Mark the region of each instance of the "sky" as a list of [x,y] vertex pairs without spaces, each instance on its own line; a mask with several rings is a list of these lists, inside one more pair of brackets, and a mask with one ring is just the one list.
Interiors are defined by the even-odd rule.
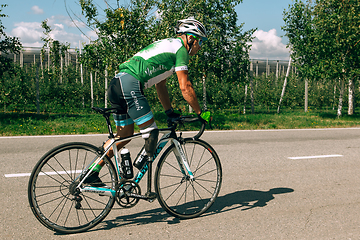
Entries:
[[[71,20],[65,8],[65,1],[68,8],[72,11],[71,16],[80,15],[81,10],[77,0],[5,0],[5,2],[8,6],[3,9],[2,13],[9,16],[5,18],[1,18],[2,24],[6,27],[5,32],[11,36],[19,37],[24,47],[40,47],[44,44],[40,38],[44,36],[41,26],[43,20],[48,19],[48,24],[53,30],[51,34],[53,38],[62,42],[70,43],[70,47],[79,47],[79,41],[88,43],[89,39],[96,40],[96,34],[75,19],[76,24],[81,28],[82,32],[77,28]],[[253,35],[255,38],[251,44],[250,58],[257,59],[285,60],[289,58],[289,52],[286,47],[287,41],[287,37],[281,37],[286,34],[280,28],[284,25],[283,18],[283,13],[284,9],[288,9],[289,4],[292,4],[292,0],[243,0],[242,4],[237,5],[235,9],[238,15],[238,24],[244,23],[243,30],[246,31],[257,27],[257,31]],[[106,8],[103,0],[96,0],[100,7]],[[109,4],[114,6],[117,0],[108,0]]]

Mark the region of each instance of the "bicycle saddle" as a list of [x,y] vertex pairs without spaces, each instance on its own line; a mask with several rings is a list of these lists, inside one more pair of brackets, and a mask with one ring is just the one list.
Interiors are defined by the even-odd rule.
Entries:
[[122,109],[116,108],[106,108],[92,107],[93,110],[103,115],[113,113],[119,113],[123,110]]

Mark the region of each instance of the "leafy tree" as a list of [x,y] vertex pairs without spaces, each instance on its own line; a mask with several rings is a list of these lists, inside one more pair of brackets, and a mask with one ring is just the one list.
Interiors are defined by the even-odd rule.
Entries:
[[[3,10],[7,5],[5,4],[1,4],[0,7],[0,52],[2,52],[6,54],[11,53],[19,53],[21,49],[21,43],[17,37],[12,37],[8,36],[5,32],[5,28],[2,24],[1,18],[6,17],[8,15],[1,13]],[[4,73],[12,69],[12,65],[10,60],[2,56],[0,56],[0,79]]]
[[[4,4],[1,4],[0,7],[0,52],[2,52],[6,54],[11,53],[19,53],[21,49],[21,44],[18,38],[8,36],[5,32],[5,28],[2,23],[1,18],[6,17],[8,15],[1,13],[3,9],[8,5]],[[3,80],[4,73],[9,72],[15,73],[14,72],[14,68],[13,64],[11,60],[0,55],[0,103],[4,104],[4,110],[6,109],[6,105],[9,101],[7,99],[9,95],[9,90],[8,92],[7,86],[4,79]]]
[[[238,85],[245,80],[249,62],[249,52],[250,46],[246,44],[252,40],[251,36],[255,29],[242,33],[242,25],[236,25],[237,17],[234,7],[243,0],[223,0],[219,1],[211,0],[172,1],[168,0],[134,1],[127,7],[119,5],[115,8],[108,7],[105,11],[106,16],[105,21],[100,21],[98,10],[92,0],[79,0],[87,23],[97,32],[98,39],[85,46],[85,52],[83,56],[83,62],[91,68],[104,69],[106,65],[109,71],[116,72],[118,64],[126,60],[139,50],[156,40],[175,36],[173,27],[177,24],[177,20],[193,16],[204,24],[210,34],[209,41],[205,42],[199,54],[191,58],[189,74],[198,95],[202,93],[202,84],[203,76],[207,77],[208,86],[207,93],[210,103],[219,106],[233,102],[237,103],[240,99],[232,99],[233,94],[224,93],[224,97],[215,99],[213,95],[217,95],[217,90],[223,88],[225,83]],[[182,98],[174,76],[168,83],[170,95],[174,102],[182,102]],[[149,98],[155,100],[154,90],[148,90]],[[154,8],[160,17],[155,17]]]
[[176,26],[177,20],[193,16],[204,24],[209,33],[209,40],[205,42],[197,55],[192,57],[189,68],[192,70],[189,73],[192,80],[198,83],[197,94],[201,93],[203,75],[207,76],[207,94],[209,103],[217,107],[239,102],[239,99],[231,99],[232,95],[226,90],[223,97],[218,96],[220,89],[223,89],[225,84],[232,84],[236,86],[246,81],[246,76],[249,63],[249,53],[250,47],[247,43],[253,41],[251,36],[255,29],[244,32],[242,32],[243,24],[237,26],[237,15],[234,8],[236,5],[242,2],[242,0],[201,0],[179,1],[163,0],[158,2],[158,8],[161,15],[157,29],[157,34],[163,37],[168,37],[173,36],[173,30],[168,26]]
[[316,81],[323,79],[328,82],[332,81],[339,86],[340,92],[338,110],[338,117],[340,117],[342,108],[344,91],[346,80],[352,81],[357,79],[360,73],[360,33],[359,29],[360,15],[360,2],[357,0],[323,0],[307,1],[295,0],[294,4],[289,6],[289,10],[284,12],[284,17],[285,25],[283,28],[289,38],[289,45],[292,51],[292,57],[295,61],[302,75],[303,76]]
[[42,21],[41,25],[44,30],[43,32],[45,36],[45,37],[40,38],[44,41],[44,44],[41,50],[41,57],[44,58],[46,49],[44,48],[49,47],[49,52],[52,65],[52,69],[55,70],[51,73],[55,76],[60,76],[60,69],[61,63],[60,65],[61,57],[63,57],[64,58],[66,53],[68,50],[70,46],[69,44],[64,44],[60,42],[51,38],[50,34],[52,30],[51,27],[47,25],[47,20],[43,20],[45,21]]
[[84,15],[86,17],[88,26],[96,32],[98,38],[85,46],[82,61],[85,65],[92,69],[105,70],[106,66],[109,72],[115,72],[119,64],[125,61],[138,51],[154,41],[151,27],[155,18],[152,13],[153,6],[153,1],[131,1],[130,7],[127,7],[119,5],[115,8],[109,7],[104,10],[105,14],[105,21],[101,20],[103,16],[99,15],[97,7],[92,0],[80,0],[80,4]]

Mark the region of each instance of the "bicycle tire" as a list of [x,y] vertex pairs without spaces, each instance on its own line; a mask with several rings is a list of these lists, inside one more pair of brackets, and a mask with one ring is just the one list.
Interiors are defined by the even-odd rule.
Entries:
[[182,173],[174,153],[175,148],[174,143],[164,152],[159,161],[155,173],[155,187],[159,203],[165,211],[171,215],[180,219],[187,219],[194,218],[199,216],[209,209],[216,199],[220,191],[222,179],[222,170],[220,161],[218,156],[214,149],[209,144],[202,140],[184,139],[181,145],[188,160],[188,163],[193,173],[194,177],[192,182],[186,172],[186,176]]
[[[85,169],[94,159],[102,154],[100,149],[90,144],[73,142],[61,145],[54,148],[48,152],[38,161],[31,174],[28,186],[28,198],[31,209],[35,216],[43,225],[51,230],[61,233],[76,233],[85,231],[99,224],[109,213],[115,202],[115,197],[104,196],[94,193],[79,193],[82,199],[80,209],[75,208],[76,202],[69,189],[71,183],[73,183],[75,178],[81,174]],[[118,181],[116,171],[112,162],[107,157],[103,159],[105,164],[100,172],[99,176],[106,185],[114,189]]]

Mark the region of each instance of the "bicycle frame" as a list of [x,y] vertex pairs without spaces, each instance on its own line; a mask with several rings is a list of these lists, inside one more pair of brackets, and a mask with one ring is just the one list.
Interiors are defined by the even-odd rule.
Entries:
[[[177,159],[182,172],[185,176],[187,172],[191,180],[195,179],[188,163],[187,158],[181,146],[180,141],[176,134],[174,129],[170,128],[165,129],[159,129],[159,133],[163,133],[164,134],[160,140],[158,141],[154,155],[152,159],[147,161],[142,168],[138,172],[133,179],[134,182],[139,183],[142,179],[146,172],[148,172],[147,192],[150,193],[151,192],[152,172],[152,164],[161,151],[170,140],[175,146],[176,150],[175,155]],[[94,163],[95,163],[91,169],[79,183],[76,187],[82,192],[89,192],[115,197],[116,195],[116,190],[102,187],[81,186],[84,180],[89,176],[91,172],[100,161],[104,158],[111,148],[113,148],[114,155],[116,168],[120,183],[123,178],[121,176],[122,171],[119,167],[120,161],[117,148],[116,143],[130,140],[141,137],[141,133],[137,133],[132,136],[123,138],[110,138],[111,142],[104,152],[102,156],[96,158],[88,165],[86,169],[87,169]],[[143,148],[138,155],[135,161],[145,152],[145,149]]]

